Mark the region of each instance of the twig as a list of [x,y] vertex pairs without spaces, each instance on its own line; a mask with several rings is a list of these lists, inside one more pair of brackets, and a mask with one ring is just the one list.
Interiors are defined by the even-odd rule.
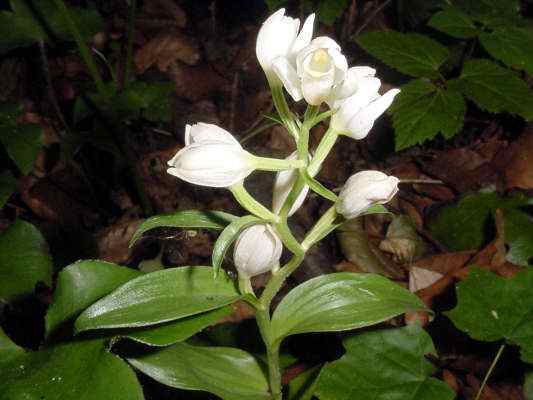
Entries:
[[475,400],[479,400],[485,386],[494,369],[506,346],[504,342],[500,347],[495,357],[486,374],[478,392],[475,398]]
[[355,30],[354,36],[358,36],[374,18],[393,0],[385,0],[382,4],[375,9],[374,10],[359,27],[356,31]]
[[425,179],[403,179],[398,183],[405,184],[430,184],[445,185],[444,181],[439,180]]

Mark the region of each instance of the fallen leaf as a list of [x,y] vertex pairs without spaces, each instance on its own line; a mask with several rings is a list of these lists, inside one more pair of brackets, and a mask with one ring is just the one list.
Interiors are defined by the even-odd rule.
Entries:
[[409,275],[409,290],[414,293],[426,288],[430,286],[440,279],[444,276],[443,274],[426,269],[415,267],[411,267]]

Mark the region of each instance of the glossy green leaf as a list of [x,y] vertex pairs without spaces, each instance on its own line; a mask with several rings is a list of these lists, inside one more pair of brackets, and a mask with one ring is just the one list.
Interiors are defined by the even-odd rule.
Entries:
[[4,332],[0,326],[0,372],[5,364],[9,364],[13,360],[23,355],[24,355],[24,349],[18,346],[14,343],[11,340]]
[[0,174],[0,209],[3,208],[5,204],[8,200],[16,188],[16,180],[13,176],[9,171],[5,171]]
[[188,210],[164,215],[159,215],[149,218],[142,223],[134,234],[130,242],[130,247],[134,245],[142,236],[145,233],[153,229],[165,227],[180,228],[200,228],[222,230],[227,225],[238,218],[228,213],[217,211],[208,211]]
[[42,130],[39,124],[22,124],[17,121],[22,114],[22,107],[10,104],[5,104],[0,107],[0,141],[4,146],[9,156],[17,165],[23,174],[28,174],[33,168],[34,163],[39,151],[42,146]]
[[504,212],[504,227],[505,243],[508,245],[509,249],[506,255],[508,261],[517,265],[526,266],[533,265],[533,216],[517,210],[508,210]]
[[440,133],[447,139],[452,137],[462,129],[466,107],[464,99],[460,92],[453,89],[439,88],[431,83],[421,79],[416,79],[403,86],[401,91],[391,109],[393,116],[393,124],[395,131],[395,147],[398,151],[417,144],[421,144],[428,140],[432,139]]
[[223,273],[217,281],[212,278],[212,268],[199,266],[197,267],[186,267],[172,268],[143,275],[126,283],[107,296],[96,302],[79,316],[75,323],[75,329],[79,332],[87,330],[146,326],[168,322],[225,306],[239,299],[240,295],[233,281]]
[[502,67],[491,61],[483,59],[472,59],[465,63],[459,79],[450,82],[450,86],[461,91],[481,108],[493,113],[506,112],[517,114],[528,120],[533,118],[533,91],[528,88],[527,84],[512,71]]
[[368,52],[390,66],[407,75],[418,77],[427,77],[434,78],[439,76],[438,70],[449,55],[448,49],[439,43],[426,36],[412,33],[406,34],[393,31],[381,31],[367,33],[359,36],[357,42]]
[[524,385],[524,395],[526,400],[533,400],[533,372],[531,372],[526,375]]
[[519,345],[521,349],[521,357],[525,362],[533,363],[533,269],[528,268],[511,278],[506,279],[486,270],[472,267],[467,278],[459,283],[456,288],[457,296],[457,307],[446,314],[458,328],[476,340],[491,341],[506,339],[509,343]]
[[200,390],[213,393],[225,400],[253,400],[270,399],[267,380],[256,359],[250,354],[238,349],[223,347],[198,347],[183,343],[178,343],[172,346],[150,354],[136,358],[127,359],[135,368],[159,382],[169,386],[189,390]]
[[501,198],[495,193],[479,193],[465,196],[456,205],[451,205],[441,208],[430,222],[429,227],[434,237],[451,250],[458,251],[476,249],[480,247],[492,239],[494,230],[493,226],[492,217],[496,209],[501,209],[505,212],[509,210],[516,210],[520,207],[528,205],[530,201],[526,198],[522,196],[517,196],[509,198]]
[[420,299],[402,287],[379,275],[373,274],[343,272],[320,276],[309,280],[298,286],[289,292],[275,310],[272,319],[273,340],[279,341],[288,335],[311,332],[338,331],[353,329],[373,325],[408,311],[426,309]]
[[361,399],[444,400],[451,400],[455,398],[455,394],[451,388],[442,381],[431,377],[437,370],[424,356],[429,355],[435,355],[436,352],[430,336],[416,324],[402,328],[377,331],[365,333],[345,339],[343,343],[347,353],[341,358],[323,367],[318,379],[315,390],[315,394],[320,400]]
[[531,51],[533,47],[533,30],[511,26],[506,26],[495,29],[491,32],[485,32],[480,35],[479,39],[484,48],[495,58],[503,62],[510,67],[526,71],[531,75],[533,72],[533,55]]
[[47,312],[45,319],[46,335],[48,336],[61,324],[75,317],[96,301],[110,293],[121,285],[132,279],[141,275],[141,272],[128,268],[119,266],[115,264],[98,260],[81,260],[63,269],[58,275],[56,288],[54,294],[54,300]]
[[457,8],[451,7],[438,12],[432,16],[428,23],[428,25],[440,31],[460,39],[476,37],[479,32],[471,18],[466,14]]
[[14,359],[8,364],[0,367],[0,380],[2,387],[0,394],[0,400],[25,400],[29,399],[64,400],[143,400],[142,389],[136,378],[135,374],[125,362],[105,349],[104,340],[84,340],[66,344],[62,344],[42,351],[26,353]]
[[44,238],[37,228],[28,222],[22,220],[18,220],[0,234],[0,299],[9,299],[16,296],[29,294],[33,293],[35,286],[38,282],[43,282],[51,287],[52,270],[53,271],[52,261],[47,244]]
[[152,346],[168,346],[185,340],[204,329],[218,322],[232,313],[232,307],[228,306],[177,320],[160,325],[130,330],[126,333],[118,335],[138,342]]
[[264,220],[252,215],[246,215],[235,220],[224,229],[218,237],[213,249],[212,258],[213,271],[215,278],[218,277],[219,272],[226,253],[237,238],[240,232],[248,227],[262,222]]

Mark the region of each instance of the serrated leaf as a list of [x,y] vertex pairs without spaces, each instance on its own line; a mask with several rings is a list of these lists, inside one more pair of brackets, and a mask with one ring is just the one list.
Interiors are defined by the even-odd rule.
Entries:
[[533,55],[531,51],[533,48],[533,31],[522,28],[510,26],[495,28],[492,32],[483,32],[479,38],[481,43],[487,52],[510,67],[526,71],[531,75],[533,72]]
[[461,91],[481,108],[490,112],[496,113],[501,112],[507,112],[519,115],[526,119],[533,119],[533,92],[528,88],[527,84],[512,71],[502,67],[492,61],[480,59],[473,59],[465,63],[459,79],[450,82],[450,86],[454,87]]
[[184,318],[160,325],[130,330],[123,334],[117,336],[128,338],[137,342],[152,346],[167,346],[184,341],[202,330],[218,322],[225,317],[232,313],[232,308],[228,306],[221,308]]
[[479,193],[465,196],[456,204],[441,208],[433,219],[429,222],[429,228],[436,239],[453,251],[459,251],[477,249],[492,239],[494,230],[492,220],[492,216],[497,209],[502,209],[504,213],[508,210],[517,210],[519,207],[529,205],[528,199],[522,196],[517,196],[509,198],[501,198],[495,193]]
[[406,34],[392,31],[382,31],[380,32],[373,32],[360,35],[357,41],[365,50],[390,66],[405,74],[417,77],[427,77],[434,78],[439,76],[438,70],[449,55],[448,49],[437,42],[424,35],[410,33]]
[[520,20],[520,4],[518,0],[453,0],[453,3],[459,7],[477,21],[494,28],[502,25],[513,26],[517,24]]
[[484,341],[495,341],[504,339],[510,343],[521,346],[521,359],[533,364],[533,269],[528,268],[508,279],[499,276],[489,271],[476,267],[472,267],[467,278],[459,283],[456,288],[457,298],[457,306],[452,310],[445,313],[453,322],[457,328],[465,332],[474,339]]
[[428,25],[438,30],[456,38],[462,39],[465,38],[471,38],[477,36],[479,32],[471,18],[466,14],[456,8],[451,7],[438,12],[432,16],[428,23]]
[[212,261],[214,277],[217,278],[226,253],[237,238],[240,232],[248,227],[262,222],[264,220],[252,215],[246,215],[235,220],[224,229],[217,239],[214,246],[212,256]]
[[216,211],[210,211],[188,210],[186,211],[179,211],[171,214],[159,215],[149,218],[142,223],[138,228],[130,241],[130,248],[141,238],[143,234],[153,229],[162,227],[185,228],[200,228],[221,230],[238,218],[226,212]]
[[13,176],[9,171],[5,171],[0,174],[0,210],[4,206],[16,188],[16,180]]
[[395,129],[395,146],[397,151],[430,140],[440,133],[446,138],[451,138],[462,128],[464,121],[464,115],[466,111],[466,105],[462,95],[453,89],[437,88],[434,84],[418,79],[410,82],[403,87],[391,109],[393,116],[393,125]]
[[23,174],[28,174],[33,168],[34,163],[39,151],[42,146],[42,130],[40,126],[36,124],[22,124],[18,123],[18,119],[22,114],[22,107],[8,104],[0,107],[0,141],[4,146],[9,156],[17,165]]
[[408,311],[425,309],[424,305],[419,298],[400,286],[377,274],[351,273],[343,272],[320,276],[309,280],[291,290],[277,307],[272,317],[272,323],[273,341],[280,341],[288,335],[311,332],[343,331],[373,325]]
[[95,303],[83,312],[75,322],[75,328],[77,332],[88,330],[147,326],[171,321],[219,308],[232,303],[241,297],[234,284],[224,273],[215,281],[212,276],[212,269],[208,267],[180,267],[158,271],[143,275],[127,282],[105,297]]
[[178,343],[170,347],[144,356],[133,358],[128,358],[129,363],[146,375],[167,386],[189,390],[201,390],[210,392],[226,400],[266,400],[271,398],[268,389],[268,384],[265,376],[256,359],[250,354],[238,349],[223,347],[204,347],[194,346],[184,343]]
[[508,261],[517,265],[526,266],[533,265],[533,219],[530,214],[516,210],[506,210],[504,213],[504,225],[505,243],[508,245],[509,249],[506,255]]
[[98,260],[81,260],[63,269],[58,275],[56,288],[54,294],[54,301],[46,313],[45,322],[45,326],[46,336],[48,336],[59,326],[63,323],[75,317],[96,301],[108,294],[121,285],[134,278],[141,275],[141,272],[128,268],[119,266],[115,264]]
[[0,400],[44,399],[49,400],[140,400],[144,399],[141,386],[137,380],[135,374],[125,362],[105,349],[105,344],[103,340],[84,340],[65,344],[61,344],[51,348],[36,352],[25,352],[0,369],[0,380],[2,387],[0,394]]
[[4,231],[0,235],[0,298],[5,300],[14,297],[33,293],[35,286],[38,282],[43,282],[51,287],[51,281],[53,269],[52,261],[46,241],[37,228],[31,224],[22,220],[17,220]]
[[424,357],[428,355],[435,355],[436,352],[430,336],[418,325],[413,325],[402,328],[384,330],[366,333],[345,339],[343,343],[347,353],[340,359],[324,366],[321,371],[316,385],[315,394],[321,400],[359,399],[451,400],[455,398],[455,394],[451,388],[443,382],[430,376],[436,372],[435,367]]
[[322,0],[319,5],[317,14],[320,21],[327,25],[331,25],[341,16],[349,4],[349,0]]

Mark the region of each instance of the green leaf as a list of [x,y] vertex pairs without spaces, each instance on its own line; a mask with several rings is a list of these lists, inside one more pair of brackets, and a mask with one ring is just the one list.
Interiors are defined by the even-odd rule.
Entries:
[[267,5],[270,11],[274,11],[276,10],[285,4],[288,0],[265,0],[265,2]]
[[153,326],[145,328],[141,328],[134,330],[130,330],[126,333],[119,336],[128,338],[141,343],[152,346],[168,346],[178,342],[184,341],[204,329],[218,322],[225,317],[232,313],[232,307],[227,306],[221,308],[184,318],[157,326]]
[[[74,40],[66,22],[52,0],[40,0],[32,3],[33,9],[29,7],[25,0],[10,0],[12,11],[0,11],[0,54],[17,47],[30,45],[39,40],[51,41],[53,39]],[[103,31],[103,22],[96,10],[69,7],[70,12],[84,40],[89,41],[95,33]],[[43,21],[46,25],[47,29],[43,28]]]
[[213,271],[215,278],[218,276],[223,261],[226,253],[237,237],[240,232],[248,227],[262,222],[262,219],[252,215],[246,215],[235,220],[224,229],[215,243],[212,255],[212,259]]
[[502,25],[513,26],[520,22],[521,19],[519,14],[520,10],[520,4],[518,0],[453,0],[454,5],[459,7],[477,21],[494,28]]
[[136,378],[135,374],[127,364],[116,356],[106,351],[103,340],[85,340],[56,346],[42,351],[26,353],[16,358],[9,364],[0,368],[0,381],[2,385],[0,399],[7,400],[45,399],[50,400],[143,400],[142,389]]
[[510,26],[498,28],[491,32],[483,32],[479,38],[482,45],[494,58],[500,60],[508,66],[514,68],[527,71],[529,74],[533,74],[533,53],[530,51],[533,47],[533,31],[522,28]]
[[457,306],[446,314],[453,322],[457,328],[465,332],[474,339],[484,341],[494,341],[504,339],[510,343],[521,346],[521,358],[526,362],[533,363],[533,269],[528,268],[509,279],[503,278],[489,271],[472,267],[467,278],[459,283],[456,288],[457,298]]
[[220,230],[233,221],[238,218],[228,213],[217,211],[209,211],[187,210],[164,215],[158,215],[147,219],[141,224],[134,234],[130,242],[130,247],[134,245],[142,236],[146,232],[156,228],[166,227],[181,228],[200,228]]
[[338,360],[328,364],[322,368],[316,387],[315,394],[321,400],[358,399],[451,400],[455,398],[453,390],[443,382],[430,376],[436,372],[436,368],[424,357],[428,355],[435,355],[436,352],[430,336],[418,325],[413,325],[405,327],[365,333],[345,339],[343,343],[347,353]]
[[316,379],[320,371],[320,365],[315,367],[311,368],[300,374],[290,381],[288,387],[288,400],[311,400],[314,391],[316,386],[317,381]]
[[4,332],[0,326],[0,372],[4,364],[8,364],[14,359],[24,355],[24,349],[18,346],[14,343],[11,340]]
[[126,283],[107,296],[95,303],[81,314],[74,324],[77,332],[95,329],[133,327],[147,326],[171,321],[225,306],[239,299],[240,295],[232,281],[225,274],[217,280],[212,279],[212,269],[208,267],[180,267],[158,271],[140,276]]
[[258,363],[253,356],[239,349],[222,347],[198,347],[183,343],[178,343],[170,347],[141,357],[127,359],[131,364],[140,371],[161,383],[172,387],[190,390],[199,390],[211,392],[225,400],[253,400],[270,399],[267,381]]
[[0,174],[0,209],[3,208],[5,204],[8,200],[16,188],[16,180],[13,176],[9,171],[5,171]]
[[40,232],[31,224],[22,220],[18,220],[0,234],[0,299],[9,299],[16,296],[29,294],[33,293],[36,283],[42,281],[50,287],[53,269],[52,261],[46,241]]
[[18,123],[18,119],[22,114],[22,107],[8,104],[0,106],[0,139],[10,157],[17,165],[24,175],[28,174],[33,168],[34,163],[39,151],[42,146],[42,130],[39,124],[22,124]]
[[405,74],[417,77],[427,77],[434,78],[439,77],[438,71],[440,67],[449,55],[448,49],[437,42],[426,36],[412,33],[406,34],[393,31],[381,31],[379,32],[372,32],[360,35],[357,41],[367,52],[378,58],[390,66]]
[[509,248],[505,258],[512,263],[523,266],[533,265],[533,218],[529,215],[523,212],[515,210],[508,210],[504,212],[504,227],[505,241]]
[[103,261],[95,260],[82,260],[68,266],[59,273],[57,281],[57,285],[54,294],[54,301],[48,310],[45,318],[46,336],[48,336],[59,326],[63,323],[75,317],[92,304],[104,296],[107,295],[121,285],[132,279],[141,275],[139,271],[119,266],[115,264]]
[[398,151],[417,144],[421,144],[430,139],[434,138],[438,133],[442,133],[444,137],[448,139],[454,136],[463,127],[466,105],[462,95],[452,88],[439,88],[432,84],[421,79],[417,79],[410,82],[402,87],[402,91],[398,96],[391,110],[393,114],[393,125],[395,129],[396,149]]
[[316,277],[298,286],[289,292],[275,310],[272,320],[273,341],[280,341],[288,335],[311,332],[340,331],[358,328],[373,325],[408,311],[426,309],[421,300],[407,290],[378,274],[350,273],[342,272]]
[[428,25],[442,32],[459,39],[470,38],[477,36],[479,32],[471,18],[466,14],[457,8],[451,7],[438,12],[429,20]]
[[522,196],[517,196],[505,199],[500,197],[495,193],[478,193],[463,197],[457,204],[444,207],[439,210],[434,219],[430,220],[429,227],[432,233],[437,240],[453,251],[459,251],[477,249],[493,238],[490,234],[492,226],[492,216],[498,208],[502,209],[504,213],[508,210],[515,210],[520,207],[529,205],[529,200]]
[[526,375],[524,385],[524,393],[526,400],[533,400],[533,372],[531,372]]
[[344,11],[347,7],[349,3],[349,0],[322,0],[319,5],[318,12],[317,12],[319,20],[325,24],[330,26],[340,17],[341,17]]
[[512,71],[504,68],[491,61],[482,59],[475,59],[465,62],[460,78],[456,80],[450,81],[450,86],[462,91],[467,97],[473,101],[481,108],[493,113],[502,112],[507,112],[519,115],[526,119],[533,119],[533,92],[528,88],[527,84]]
[[338,199],[338,196],[334,193],[322,185],[319,181],[312,177],[305,171],[303,174],[306,183],[310,188],[313,191],[323,197],[335,203]]

